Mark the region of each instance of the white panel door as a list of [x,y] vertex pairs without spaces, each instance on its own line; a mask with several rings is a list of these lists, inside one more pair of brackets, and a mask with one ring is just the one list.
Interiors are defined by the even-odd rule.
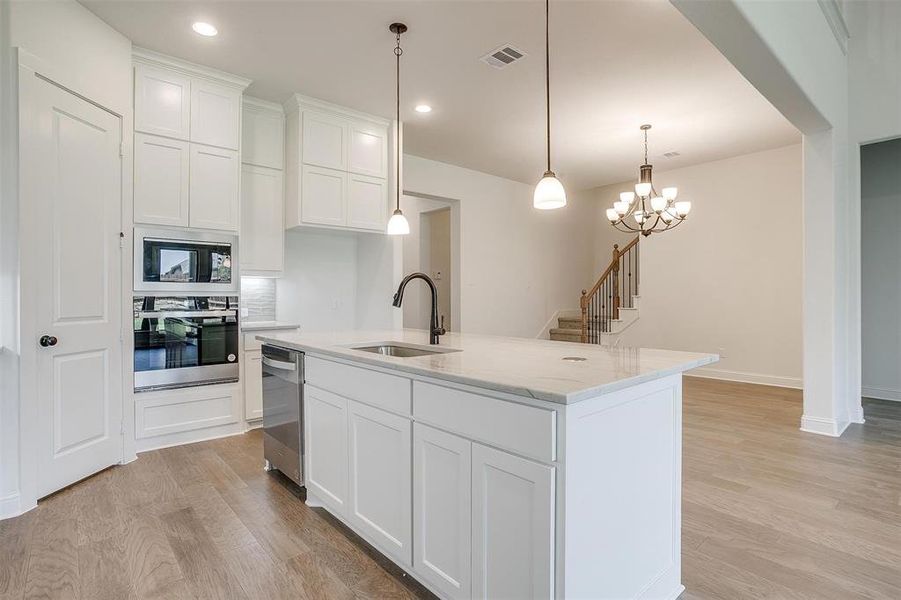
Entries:
[[387,177],[387,165],[388,161],[387,148],[388,131],[386,127],[360,122],[352,122],[349,131],[348,171],[360,174],[383,178]]
[[22,329],[35,337],[22,340],[24,353],[35,352],[38,425],[37,438],[37,491],[40,498],[121,460],[122,440],[121,255],[119,239],[122,197],[119,118],[31,74],[22,78],[22,125],[21,132],[24,253],[28,253],[25,272],[31,280],[23,287],[34,302],[24,310],[34,320]]
[[342,226],[346,224],[346,195],[347,173],[324,168],[304,165],[302,169],[301,216],[303,223]]
[[466,599],[471,597],[471,441],[416,423],[413,432],[413,490],[414,570],[443,595],[452,599]]
[[134,129],[138,131],[186,140],[189,138],[190,116],[191,84],[189,77],[170,71],[138,64],[135,68],[135,118]]
[[411,532],[411,428],[411,420],[349,400],[348,404],[349,472],[349,498],[348,515],[349,521],[386,552],[405,565],[412,565]]
[[472,447],[472,597],[479,599],[513,598],[520,599],[546,599],[554,597],[554,468],[534,462],[474,443]]
[[345,171],[347,167],[347,152],[349,129],[348,123],[345,119],[332,115],[309,110],[304,110],[303,115],[302,142],[302,163],[310,165]]
[[306,486],[320,501],[338,515],[344,516],[346,512],[348,476],[347,417],[348,401],[344,398],[309,385],[304,385],[304,446],[305,454]]
[[195,144],[190,145],[190,184],[189,221],[190,227],[228,231],[237,231],[239,216],[239,190],[238,186],[240,167],[238,155],[236,151]]
[[244,417],[248,420],[261,419],[263,415],[262,410],[262,376],[261,351],[246,351],[244,363],[244,389],[245,411]]
[[284,213],[283,172],[278,170],[244,164],[242,168],[241,189],[241,267],[243,272],[254,271],[279,272],[284,268]]
[[147,223],[187,227],[188,223],[189,179],[189,143],[159,136],[135,133],[134,145],[134,222],[139,223]]
[[387,196],[387,187],[386,180],[368,176],[350,173],[347,177],[347,226],[378,231],[382,231],[386,228]]
[[238,90],[209,82],[195,80],[191,86],[190,138],[192,142],[210,145],[237,150],[240,136],[240,116],[242,93]]

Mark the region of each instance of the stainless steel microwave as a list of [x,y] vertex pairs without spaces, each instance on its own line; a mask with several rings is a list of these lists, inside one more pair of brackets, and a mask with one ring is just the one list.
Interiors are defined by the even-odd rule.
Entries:
[[222,233],[156,228],[135,227],[134,236],[134,292],[198,295],[218,295],[237,294],[239,290],[238,261],[237,257],[238,243],[237,236]]

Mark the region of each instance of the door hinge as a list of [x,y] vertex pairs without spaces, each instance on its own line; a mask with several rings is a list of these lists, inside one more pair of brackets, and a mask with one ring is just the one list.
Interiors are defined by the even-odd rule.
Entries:
[[124,248],[124,244],[125,236],[124,232],[119,231],[119,246],[120,248]]
[[123,418],[120,422],[120,435],[124,435],[125,433],[125,423]]
[[123,142],[121,142],[119,148],[119,155],[120,157],[124,157],[125,155],[125,143]]

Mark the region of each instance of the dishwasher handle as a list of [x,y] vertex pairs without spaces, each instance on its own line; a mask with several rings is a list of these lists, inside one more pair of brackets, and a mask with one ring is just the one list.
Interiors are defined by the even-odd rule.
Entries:
[[266,356],[262,356],[262,363],[267,366],[272,368],[277,369],[288,371],[296,371],[297,367],[296,363],[283,361],[275,360]]

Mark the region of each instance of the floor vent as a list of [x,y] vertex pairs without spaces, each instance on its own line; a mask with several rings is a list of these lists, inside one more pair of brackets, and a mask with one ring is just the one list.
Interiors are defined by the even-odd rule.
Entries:
[[493,67],[498,69],[502,69],[524,58],[526,55],[523,51],[509,44],[505,44],[483,56],[480,60]]

